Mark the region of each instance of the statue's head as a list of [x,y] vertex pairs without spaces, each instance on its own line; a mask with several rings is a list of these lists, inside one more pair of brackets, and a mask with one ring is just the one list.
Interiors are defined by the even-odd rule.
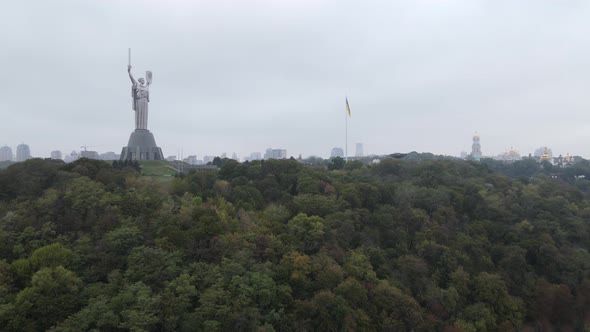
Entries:
[[144,83],[145,85],[145,81],[144,78],[139,78],[138,81],[139,82],[143,85]]

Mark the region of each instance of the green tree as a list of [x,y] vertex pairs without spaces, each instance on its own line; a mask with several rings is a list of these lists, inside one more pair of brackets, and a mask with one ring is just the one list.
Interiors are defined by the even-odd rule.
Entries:
[[232,191],[231,199],[237,207],[242,208],[246,210],[257,210],[262,208],[264,201],[262,194],[254,187],[249,185],[236,186]]
[[333,196],[304,194],[294,197],[293,202],[298,212],[306,213],[307,215],[324,217],[341,209],[344,205]]
[[34,274],[32,278],[31,286],[26,288],[19,292],[15,299],[12,313],[9,311],[12,317],[9,323],[9,328],[12,330],[26,331],[33,330],[45,330],[59,322],[79,310],[79,294],[82,287],[82,281],[72,272],[60,266],[52,268],[43,268]]
[[160,297],[159,311],[158,316],[164,331],[176,331],[181,327],[188,318],[189,311],[192,307],[192,303],[198,294],[197,290],[190,275],[186,274],[182,274],[175,279],[169,282],[166,286]]
[[369,281],[373,282],[377,280],[376,275],[370,262],[367,256],[359,250],[350,251],[346,257],[345,262],[343,267],[346,273],[350,276],[362,281]]
[[177,277],[180,273],[180,268],[181,258],[179,252],[168,252],[159,248],[141,246],[133,249],[129,255],[127,264],[128,268],[125,274],[131,281],[136,282],[140,281],[156,289],[162,288],[165,282],[170,281]]
[[49,267],[54,268],[58,266],[67,266],[71,263],[72,259],[72,250],[65,248],[59,243],[56,243],[40,248],[34,251],[29,259],[30,264],[35,271],[43,267]]
[[410,296],[405,294],[400,290],[390,285],[386,281],[381,281],[370,291],[370,300],[374,305],[379,314],[378,328],[383,330],[388,329],[404,331],[418,330],[424,327],[424,321],[422,309],[415,299]]
[[349,277],[338,285],[335,290],[336,294],[341,296],[351,305],[358,308],[366,308],[368,304],[368,298],[366,289],[359,281],[352,277]]
[[290,234],[292,235],[294,242],[299,243],[298,249],[308,253],[313,252],[319,249],[319,246],[324,235],[324,228],[323,219],[317,216],[308,217],[305,213],[300,213],[288,222],[287,226]]
[[346,161],[341,157],[335,157],[330,159],[330,163],[328,165],[328,169],[331,170],[342,170],[344,167],[346,163]]

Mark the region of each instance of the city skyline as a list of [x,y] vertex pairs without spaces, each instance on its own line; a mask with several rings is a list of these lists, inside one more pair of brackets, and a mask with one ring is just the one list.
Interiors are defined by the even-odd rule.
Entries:
[[[295,155],[288,153],[286,149],[280,149],[266,148],[264,152],[255,151],[248,153],[240,154],[233,151],[228,153],[227,151],[217,154],[187,154],[182,150],[164,156],[166,160],[170,161],[179,159],[182,155],[184,161],[191,160],[205,164],[211,161],[216,157],[234,159],[241,162],[264,159],[286,159],[291,157],[298,158],[301,155],[304,158],[317,157],[328,159],[338,156],[344,157],[344,150],[340,147],[336,146],[331,149],[329,153],[321,155],[303,155],[305,154]],[[59,150],[52,150],[49,156],[39,156],[29,153],[29,158],[42,158],[59,159],[69,162],[76,160],[78,157],[87,157],[91,154],[95,154],[97,159],[106,160],[118,160],[120,155],[113,151],[107,151],[79,150],[75,149],[70,152]],[[497,153],[480,153],[481,158],[488,158],[500,160],[504,158],[509,154],[518,154],[518,159],[530,156],[539,157],[545,152],[554,157],[577,156],[581,156],[574,152],[568,151],[553,153],[549,146],[543,145],[530,151],[524,151],[521,156],[519,150],[512,146]],[[359,157],[382,156],[395,153],[407,153],[411,152],[426,153],[432,153],[428,151],[400,151],[383,154],[363,153],[364,143],[357,142],[355,154],[349,153],[349,157]],[[477,149],[481,149],[479,142],[479,134],[475,133],[473,137],[472,151],[470,153],[463,150],[456,154],[443,155],[450,157],[457,157],[463,159],[473,159],[475,139],[477,137]],[[16,155],[10,146],[0,146],[0,161],[10,160],[15,161]],[[12,159],[6,159],[8,154],[12,155]],[[29,148],[28,144],[22,143],[19,146],[25,145]],[[86,148],[89,146],[83,146],[79,148]],[[188,163],[195,164],[193,161]],[[84,152],[88,152],[85,156]],[[475,160],[479,160],[478,156]]]
[[[510,4],[484,1],[418,1],[389,3],[369,2],[299,1],[247,3],[229,1],[230,6],[173,1],[165,6],[157,2],[133,3],[89,2],[79,7],[72,1],[24,3],[11,2],[0,16],[8,28],[0,32],[6,50],[0,56],[1,63],[10,63],[0,84],[0,116],[11,121],[0,133],[0,142],[15,149],[17,143],[27,142],[34,156],[48,157],[55,148],[66,154],[86,144],[118,153],[133,124],[126,73],[128,47],[134,50],[134,66],[138,71],[153,70],[156,93],[152,101],[151,125],[166,156],[183,149],[185,155],[215,155],[236,151],[241,157],[273,145],[287,150],[290,156],[309,155],[327,156],[332,147],[344,145],[345,95],[353,111],[348,123],[349,148],[361,141],[374,155],[414,151],[448,155],[470,150],[470,138],[476,130],[481,136],[484,155],[498,155],[512,145],[523,153],[547,145],[557,152],[590,157],[590,100],[586,92],[590,83],[589,2],[554,3],[549,1],[525,1]],[[31,97],[31,82],[42,85]]]

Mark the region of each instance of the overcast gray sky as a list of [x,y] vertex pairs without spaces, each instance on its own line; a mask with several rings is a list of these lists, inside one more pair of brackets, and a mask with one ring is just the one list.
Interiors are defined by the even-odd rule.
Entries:
[[332,146],[344,147],[345,95],[349,100],[353,116],[349,120],[349,153],[354,153],[354,142],[364,142],[367,152],[379,154],[413,151],[458,155],[461,150],[470,150],[472,133],[480,133],[483,155],[495,155],[513,146],[524,155],[545,144],[556,154],[568,152],[590,158],[590,1],[581,0],[461,0],[341,1],[308,0],[210,1],[166,0],[156,1],[8,0],[0,3],[0,79],[0,145],[29,144],[34,156],[47,157],[51,150],[80,150],[81,145],[98,146],[94,150],[120,152],[134,127],[127,67],[127,49],[131,47],[134,76],[142,77],[145,70],[153,71],[149,127],[167,157],[183,148],[184,154],[211,155],[236,152],[241,156],[270,147],[287,149],[289,155],[328,155]]

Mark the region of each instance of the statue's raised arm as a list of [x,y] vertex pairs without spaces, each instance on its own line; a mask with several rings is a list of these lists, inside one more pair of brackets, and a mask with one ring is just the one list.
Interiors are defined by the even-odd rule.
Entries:
[[134,78],[131,72],[131,67],[132,69],[131,65],[128,65],[128,73],[131,81],[134,86],[137,86],[138,84],[138,83]]

